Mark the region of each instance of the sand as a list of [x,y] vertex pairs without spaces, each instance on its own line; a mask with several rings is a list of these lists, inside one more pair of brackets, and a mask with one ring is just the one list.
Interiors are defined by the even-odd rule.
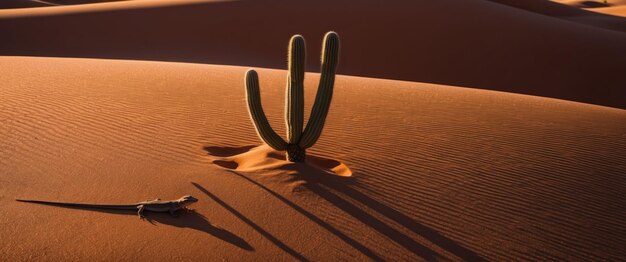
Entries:
[[[192,64],[78,59],[4,57],[0,59],[2,91],[0,104],[2,163],[0,214],[3,257],[17,259],[177,260],[181,259],[250,260],[278,259],[341,260],[383,259],[387,260],[446,259],[623,259],[626,230],[623,192],[625,184],[626,114],[624,110],[529,96],[427,84],[340,76],[325,133],[309,153],[324,160],[329,167],[346,165],[352,178],[334,176],[310,167],[293,167],[275,158],[278,153],[262,148],[246,112],[242,82],[246,68]],[[42,206],[14,202],[12,198],[30,198],[92,202],[124,202],[156,198],[175,198],[187,193],[198,196],[197,214],[174,219],[166,215],[150,214],[156,224],[141,222],[134,213],[110,213]],[[260,70],[262,93],[271,124],[283,133],[282,114],[284,71]],[[306,86],[314,86],[318,76],[308,73]],[[311,102],[314,88],[307,88],[307,99]]]
[[572,6],[576,7],[587,8],[599,8],[613,6],[619,6],[626,5],[626,0],[606,0],[608,1],[600,0],[552,0],[555,2]]
[[[490,1],[400,1],[395,5],[350,5],[351,1],[339,2],[334,7],[282,1],[137,1],[0,10],[0,83],[0,258],[12,261],[45,260],[150,261],[154,260],[249,261],[284,261],[557,260],[626,260],[626,208],[626,111],[624,107],[624,32],[571,19],[597,13],[578,7],[506,0]],[[285,133],[283,118],[285,76],[284,65],[287,37],[301,29],[308,41],[309,70],[315,72],[322,33],[332,26],[340,33],[343,48],[332,106],[322,138],[308,151],[308,164],[284,162],[284,154],[262,145],[247,114],[243,83],[244,72],[252,65],[259,71],[263,103],[270,122],[280,135]],[[93,203],[127,203],[157,198],[174,199],[189,193],[197,197],[196,211],[173,218],[166,214],[147,213],[150,221],[141,221],[135,213],[65,208],[16,202],[16,198]],[[306,73],[306,116],[315,94],[319,74]],[[338,15],[354,8],[352,24]],[[308,12],[291,13],[294,8]]]
[[[592,18],[588,20],[596,21],[595,25],[606,26],[613,29],[619,29],[618,25],[624,22],[623,18],[619,19],[615,19],[615,17],[626,17],[626,0],[613,0],[606,2],[598,0],[593,1],[567,0],[553,0],[556,2],[574,7],[586,9],[588,11],[608,15],[601,18],[596,15],[590,15]],[[615,24],[617,26],[611,26],[611,24]],[[607,22],[602,22],[603,19]]]
[[[331,29],[339,33],[345,46],[339,70],[341,74],[452,85],[527,94],[626,108],[625,92],[626,52],[626,19],[598,22],[594,19],[584,20],[618,29],[610,30],[540,13],[545,7],[528,11],[517,7],[530,0],[499,0],[505,4],[482,0],[438,1],[401,0],[388,5],[375,0],[309,1],[274,0],[258,1],[134,1],[41,8],[0,10],[0,31],[9,41],[0,41],[0,55],[82,57],[191,62],[277,68],[284,69],[286,44],[292,34],[302,34],[309,43],[308,68],[314,71],[318,69],[319,48],[322,34]],[[560,5],[576,11],[581,10]]]

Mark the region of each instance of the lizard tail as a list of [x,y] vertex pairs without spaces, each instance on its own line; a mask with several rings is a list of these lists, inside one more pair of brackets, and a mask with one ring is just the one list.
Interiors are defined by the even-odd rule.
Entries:
[[137,205],[111,205],[89,204],[76,203],[60,202],[43,201],[37,200],[32,200],[16,199],[16,201],[21,202],[40,204],[57,206],[66,207],[91,208],[109,209],[122,210],[137,210]]

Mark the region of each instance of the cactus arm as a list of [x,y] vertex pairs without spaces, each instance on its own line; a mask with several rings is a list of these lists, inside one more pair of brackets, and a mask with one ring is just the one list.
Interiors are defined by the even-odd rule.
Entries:
[[304,116],[304,88],[303,84],[305,71],[305,57],[306,53],[305,48],[305,42],[303,37],[299,35],[296,35],[291,38],[289,46],[288,69],[289,71],[287,87],[285,99],[285,120],[287,128],[287,141],[291,144],[297,144],[301,137],[303,128]]
[[274,149],[280,151],[285,149],[286,143],[271,127],[263,110],[261,102],[258,75],[255,70],[248,70],[245,77],[246,97],[249,113],[254,125],[255,125],[257,133],[264,142]]
[[339,45],[339,40],[338,35],[334,32],[328,32],[324,38],[324,42],[321,61],[322,63],[320,81],[317,93],[310,117],[299,143],[302,148],[309,148],[318,140],[322,132],[332,99],[335,76],[335,72],[338,61]]

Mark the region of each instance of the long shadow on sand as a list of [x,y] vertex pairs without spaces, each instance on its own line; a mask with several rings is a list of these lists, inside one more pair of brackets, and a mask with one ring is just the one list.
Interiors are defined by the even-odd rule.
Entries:
[[[351,187],[339,179],[322,179],[316,178],[309,182],[303,185],[321,197],[365,224],[375,229],[409,250],[417,251],[416,254],[421,255],[426,259],[431,259],[436,257],[434,252],[417,243],[410,237],[391,227],[350,202],[348,198],[362,204],[432,242],[443,249],[466,261],[487,261],[474,252],[464,247],[452,240],[442,235],[437,231],[426,226],[418,223],[413,219],[406,215],[382,203]],[[340,192],[347,198],[342,198],[339,194],[333,192]]]
[[[444,236],[437,231],[419,223],[410,217],[370,197],[351,186],[355,182],[353,177],[341,177],[316,167],[303,163],[291,163],[281,166],[280,170],[290,173],[288,180],[300,182],[299,185],[307,189],[364,224],[368,226],[414,254],[426,260],[436,260],[440,258],[439,254],[388,224],[373,216],[370,211],[362,209],[357,205],[363,205],[395,222],[405,228],[419,235],[445,250],[466,261],[486,261],[481,256],[469,249]],[[318,217],[252,178],[242,171],[230,169],[227,165],[221,165],[232,173],[254,184],[283,202],[337,236],[373,260],[384,260],[371,250],[343,233]],[[320,161],[329,162],[338,162],[334,160],[316,157]],[[234,149],[225,151],[240,152],[251,148],[247,147],[240,150]],[[211,151],[205,148],[209,154],[215,156]]]
[[[204,216],[196,212],[178,212],[179,216],[173,217],[168,214],[149,212],[145,212],[146,220],[150,223],[154,225],[157,223],[182,228],[189,228],[204,232],[222,240],[245,250],[251,251],[255,250],[250,244],[243,239],[229,231],[212,225]],[[82,207],[72,207],[49,204],[44,204],[65,208],[85,210],[121,215],[131,215],[137,217],[137,212],[130,210],[111,210]]]
[[310,261],[296,251],[291,248],[268,232],[252,221],[244,215],[210,192],[208,190],[196,183],[192,182],[195,187],[208,196],[217,203],[237,217],[253,228],[264,237],[289,254],[294,258],[300,261]]

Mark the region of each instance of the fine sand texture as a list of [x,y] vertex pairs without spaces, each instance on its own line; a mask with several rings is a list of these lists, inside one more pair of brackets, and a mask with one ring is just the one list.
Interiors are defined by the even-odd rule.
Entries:
[[291,35],[301,34],[309,41],[308,70],[317,70],[321,36],[330,29],[339,32],[343,45],[340,74],[441,84],[536,95],[621,108],[626,108],[626,58],[626,18],[607,15],[545,0],[446,0],[428,1],[400,0],[390,3],[374,0],[331,0],[309,1],[275,0],[179,0],[155,0],[151,1],[131,1],[65,6],[0,10],[0,55],[109,58],[124,59],[193,62],[274,68],[284,68],[286,43]]
[[[282,154],[261,145],[247,113],[243,83],[245,67],[156,62],[61,58],[0,57],[0,237],[0,257],[9,261],[46,260],[150,261],[154,260],[247,261],[277,260],[326,261],[514,260],[617,261],[626,259],[626,197],[626,110],[539,97],[448,86],[338,75],[333,103],[324,133],[317,144],[309,150],[309,164],[286,163]],[[134,212],[108,212],[21,203],[13,199],[22,198],[90,203],[126,203],[156,198],[171,199],[188,194],[199,198],[195,213],[184,213],[176,219],[166,214],[147,213],[151,221],[140,221]],[[263,103],[272,126],[284,135],[283,111],[286,71],[259,69]],[[307,108],[311,106],[319,74],[308,73],[305,81]]]

